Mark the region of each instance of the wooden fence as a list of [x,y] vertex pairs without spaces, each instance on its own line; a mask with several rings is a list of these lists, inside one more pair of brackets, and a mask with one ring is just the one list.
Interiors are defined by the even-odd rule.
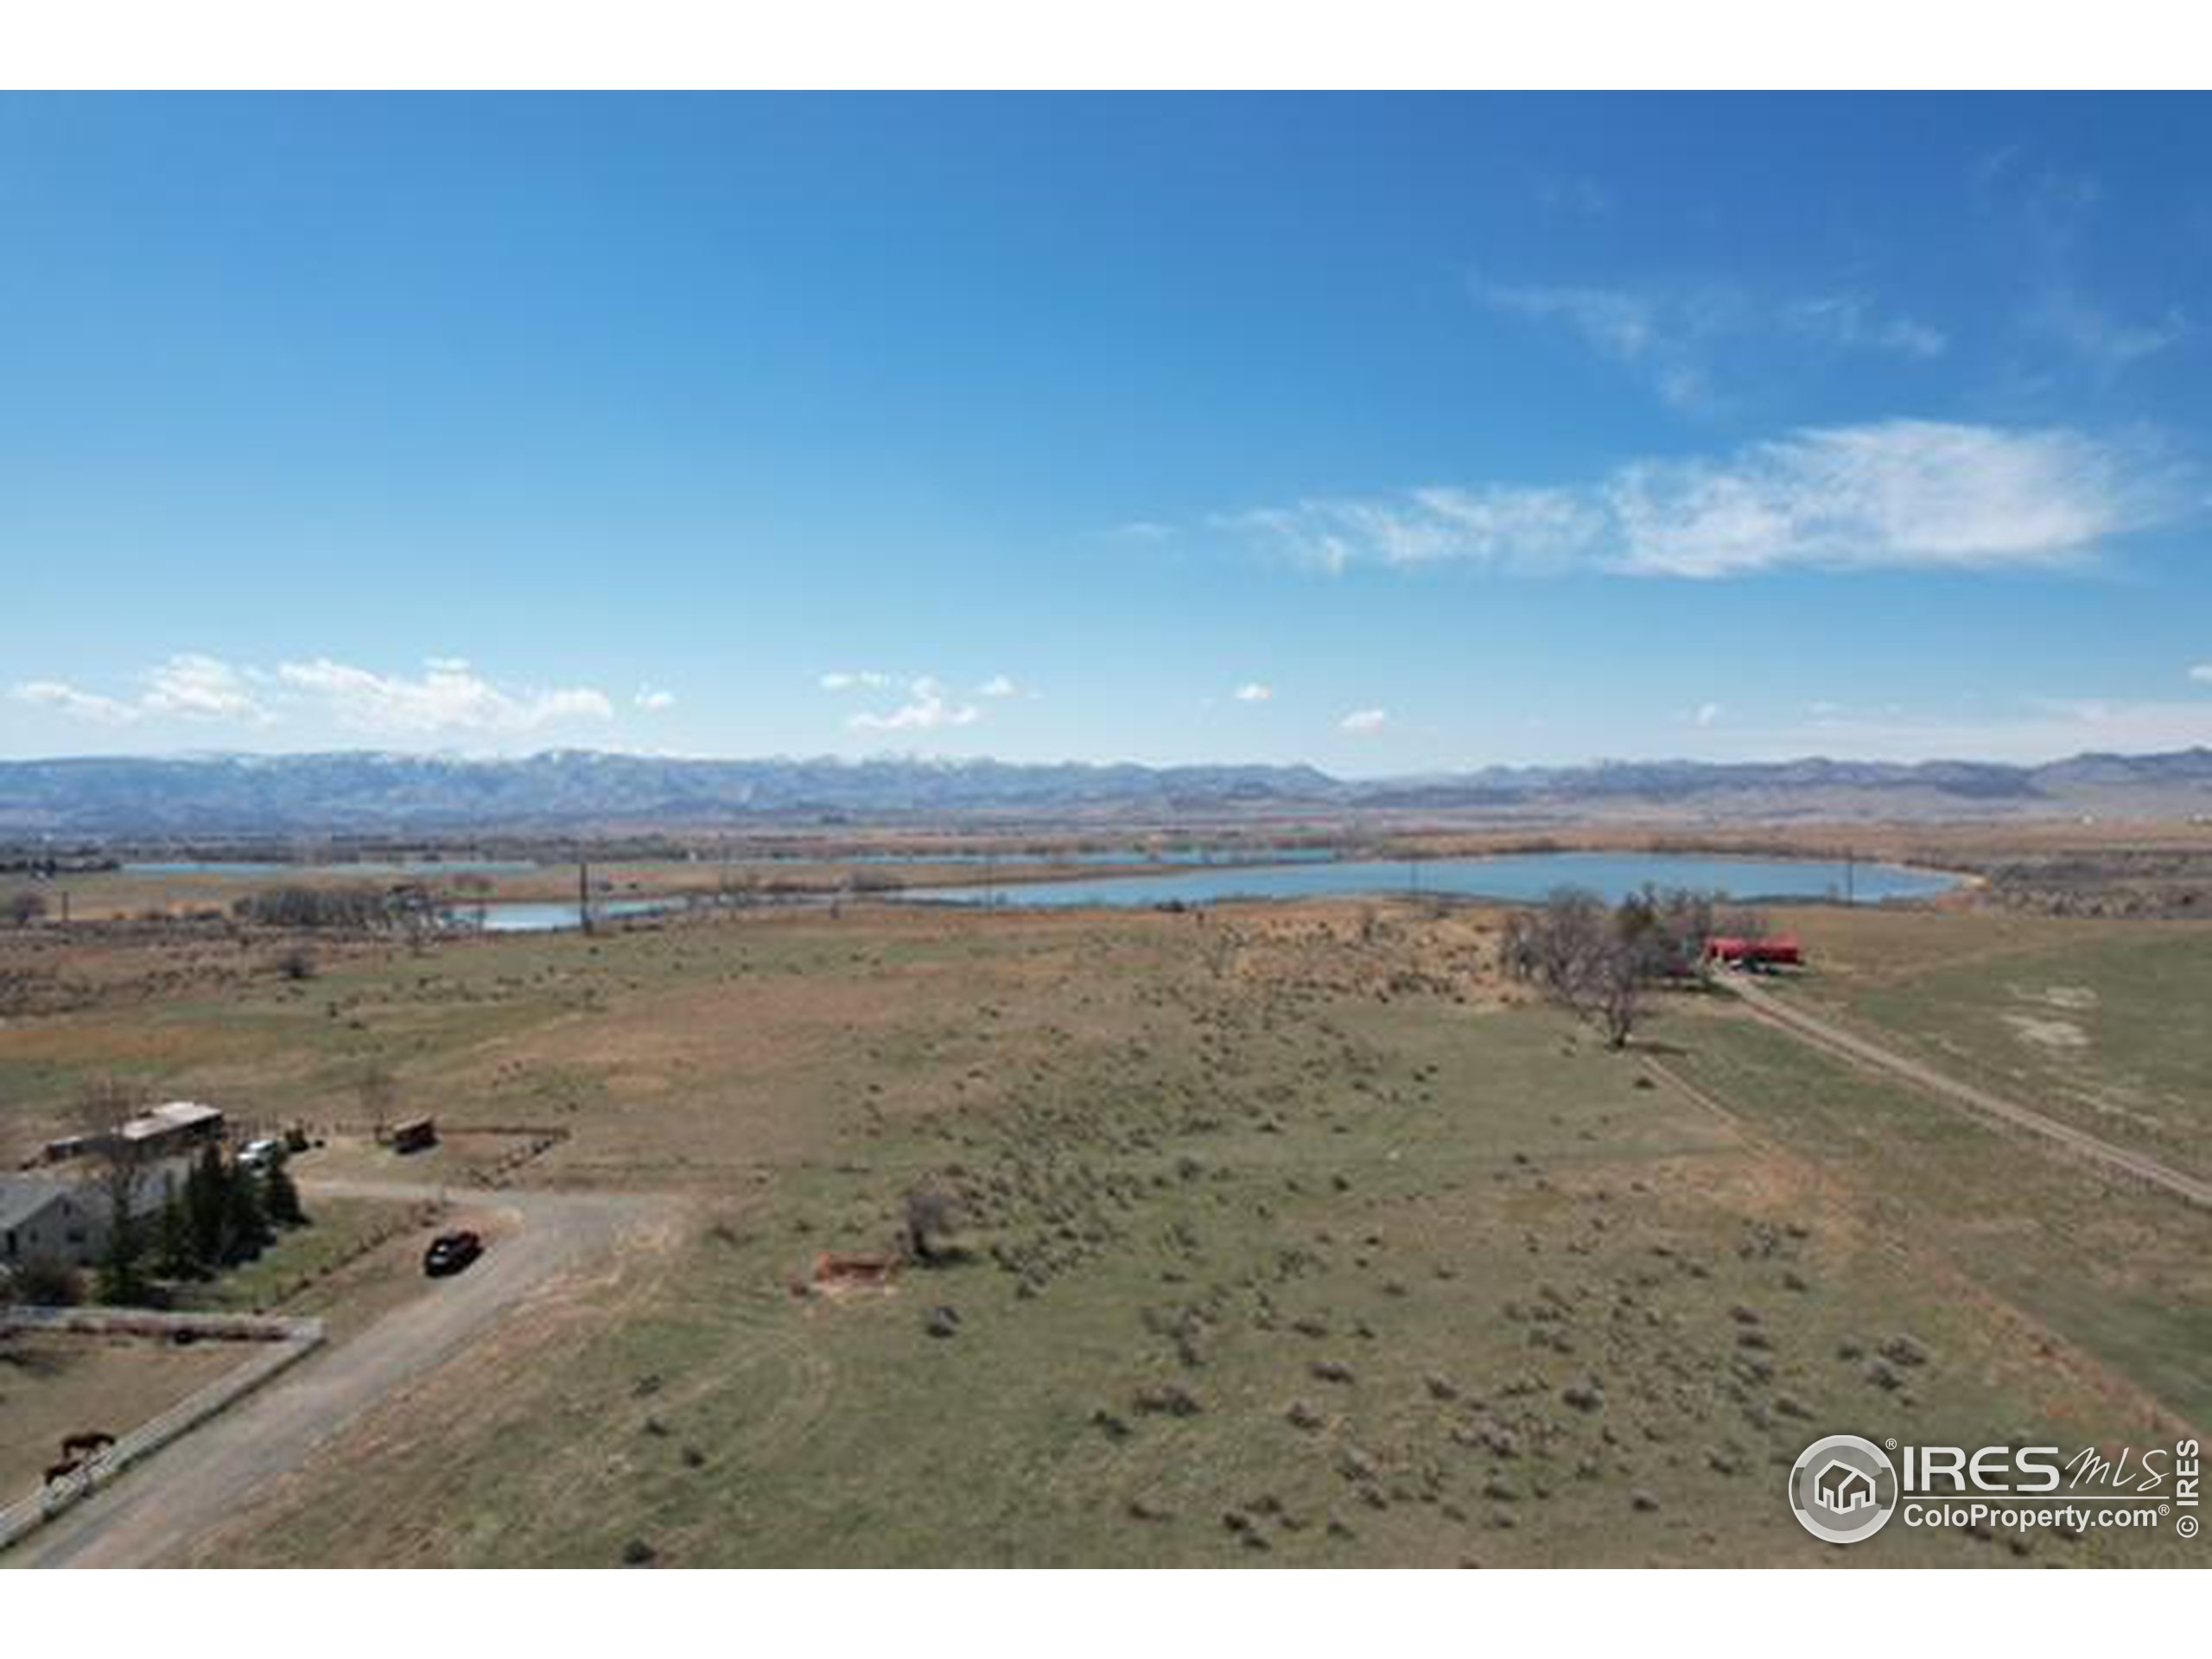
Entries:
[[55,1309],[0,1306],[0,1330],[29,1329],[99,1335],[128,1334],[175,1339],[183,1332],[198,1339],[251,1342],[258,1349],[253,1356],[86,1459],[80,1468],[0,1510],[0,1551],[89,1496],[129,1468],[214,1416],[320,1345],[325,1334],[321,1320],[219,1313],[187,1313],[130,1309]]

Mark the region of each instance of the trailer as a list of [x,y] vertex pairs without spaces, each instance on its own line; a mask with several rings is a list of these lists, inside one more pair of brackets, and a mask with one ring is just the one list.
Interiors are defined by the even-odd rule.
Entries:
[[1796,935],[1777,935],[1757,938],[1732,936],[1716,937],[1707,941],[1704,957],[1708,963],[1755,969],[1803,966],[1802,950]]

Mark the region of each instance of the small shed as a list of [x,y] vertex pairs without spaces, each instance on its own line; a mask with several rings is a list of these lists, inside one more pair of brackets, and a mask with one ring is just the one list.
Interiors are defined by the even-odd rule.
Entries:
[[434,1117],[423,1116],[401,1121],[391,1126],[385,1135],[385,1142],[394,1152],[404,1154],[426,1150],[437,1145],[438,1138]]

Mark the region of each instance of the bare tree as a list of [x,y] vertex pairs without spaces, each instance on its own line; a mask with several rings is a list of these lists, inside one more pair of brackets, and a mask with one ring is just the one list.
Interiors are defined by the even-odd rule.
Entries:
[[1643,1014],[1646,975],[1637,950],[1627,942],[1616,940],[1600,958],[1592,984],[1590,1007],[1610,1048],[1624,1049]]
[[1534,937],[1535,980],[1554,999],[1580,1013],[1586,1012],[1593,995],[1611,930],[1604,902],[1594,893],[1578,889],[1560,889],[1550,895]]
[[391,1070],[379,1061],[372,1060],[361,1072],[355,1084],[364,1116],[367,1120],[376,1138],[381,1140],[395,1109],[397,1096],[397,1081]]
[[1686,893],[1661,893],[1649,887],[1610,909],[1593,893],[1566,888],[1554,893],[1541,911],[1516,912],[1508,924],[1502,948],[1502,962],[1510,976],[1539,985],[1550,999],[1598,1026],[1610,1047],[1624,1048],[1644,1015],[1652,982],[1697,972],[1713,926],[1710,900]]
[[45,895],[29,888],[22,888],[10,893],[0,907],[15,927],[23,928],[41,918],[47,912],[48,906]]

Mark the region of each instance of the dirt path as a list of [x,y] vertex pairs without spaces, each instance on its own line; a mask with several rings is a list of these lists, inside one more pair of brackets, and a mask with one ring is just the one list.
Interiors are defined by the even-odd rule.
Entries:
[[[310,1358],[26,1538],[0,1560],[6,1566],[149,1566],[226,1520],[263,1481],[297,1466],[321,1443],[397,1386],[432,1370],[532,1293],[613,1249],[627,1234],[672,1218],[677,1201],[652,1196],[500,1191],[481,1194],[481,1208],[502,1213],[515,1227],[465,1273],[442,1281],[342,1344]],[[365,1182],[302,1183],[308,1195],[413,1201],[442,1197],[476,1198],[466,1190]]]
[[1848,1060],[1891,1074],[1951,1104],[2039,1135],[2095,1164],[2175,1193],[2189,1202],[2212,1209],[2212,1183],[2180,1172],[2148,1156],[2113,1144],[2046,1115],[1959,1081],[1925,1065],[1791,1005],[1739,974],[1723,981],[1757,1017],[1772,1027]]

